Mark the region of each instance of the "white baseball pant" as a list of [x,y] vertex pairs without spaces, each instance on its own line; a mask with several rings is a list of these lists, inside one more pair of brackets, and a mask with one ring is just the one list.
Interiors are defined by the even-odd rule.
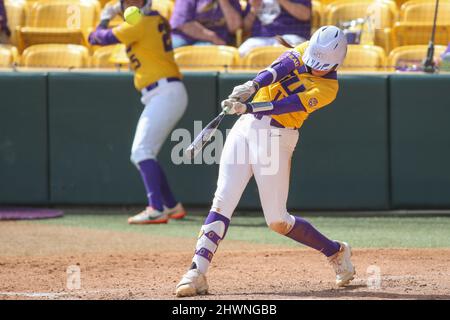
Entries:
[[287,211],[286,205],[288,196],[291,161],[292,155],[299,137],[298,130],[283,128],[278,128],[270,125],[271,118],[267,116],[257,119],[251,114],[247,114],[240,117],[231,130],[226,140],[221,156],[217,188],[211,210],[217,212],[231,220],[232,215],[250,178],[254,175],[258,187],[260,199],[266,222],[271,229],[281,234],[287,234],[294,224],[295,220]]
[[145,106],[138,122],[132,147],[131,160],[136,166],[139,162],[149,159],[156,159],[161,148],[170,133],[183,115],[186,109],[188,101],[188,96],[184,85],[181,81],[171,82],[167,82],[164,78],[158,82],[158,86],[148,92],[144,89],[142,93],[141,101]]

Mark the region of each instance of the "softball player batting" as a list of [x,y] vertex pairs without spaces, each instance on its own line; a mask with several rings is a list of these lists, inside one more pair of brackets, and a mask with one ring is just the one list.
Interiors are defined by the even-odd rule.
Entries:
[[[342,64],[347,52],[347,41],[342,31],[334,26],[324,26],[314,33],[309,42],[305,42],[281,55],[271,66],[259,73],[254,80],[234,88],[228,99],[222,102],[222,108],[229,108],[229,114],[244,114],[234,125],[227,138],[221,157],[217,188],[211,209],[201,229],[191,266],[176,287],[176,296],[181,297],[207,293],[208,287],[205,275],[220,241],[225,237],[231,217],[250,178],[253,174],[257,183],[265,219],[270,229],[323,253],[334,268],[337,286],[344,286],[354,278],[355,270],[351,261],[351,247],[346,243],[328,239],[303,218],[291,215],[287,212],[286,205],[288,194],[291,160],[292,154],[299,138],[298,130],[312,112],[329,104],[335,99],[338,89],[336,69]],[[261,161],[255,161],[261,153],[267,154],[277,167],[276,171],[268,173]],[[236,161],[236,156],[241,157],[245,152],[247,161]],[[253,139],[255,131],[261,133],[255,136],[262,137],[259,141]],[[245,102],[256,93],[251,103]]]
[[129,224],[146,224],[167,223],[169,218],[178,219],[185,217],[185,211],[181,203],[176,201],[163,171],[157,160],[157,156],[164,142],[185,111],[188,99],[185,87],[181,80],[181,75],[174,59],[171,41],[170,24],[156,11],[151,11],[151,0],[120,0],[121,12],[130,6],[140,7],[143,15],[138,24],[132,25],[125,22],[112,29],[107,29],[108,19],[117,12],[104,12],[99,26],[89,37],[90,43],[94,45],[108,45],[122,43],[126,45],[126,50],[131,66],[135,73],[134,82],[136,89],[142,93],[141,101],[145,106],[137,125],[131,153],[131,160],[140,171],[148,195],[148,207],[143,211],[135,216],[128,219]]

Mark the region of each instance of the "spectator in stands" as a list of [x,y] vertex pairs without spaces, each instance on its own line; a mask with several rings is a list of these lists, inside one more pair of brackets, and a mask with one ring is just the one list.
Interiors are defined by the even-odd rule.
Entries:
[[9,38],[11,34],[11,33],[8,27],[7,21],[6,8],[5,10],[4,0],[0,0],[0,43],[9,43]]
[[174,48],[189,45],[226,45],[232,44],[233,38],[233,34],[242,27],[242,12],[239,0],[176,0],[171,19],[171,25],[173,30],[172,43]]
[[239,51],[240,55],[244,56],[254,48],[264,46],[270,46],[279,44],[275,36],[281,36],[286,40],[293,45],[297,45],[305,41],[310,38],[311,22],[311,0],[249,0],[244,13],[244,33],[250,32],[251,36],[240,46]]
[[104,28],[108,28],[109,26],[110,21],[114,19],[116,16],[120,16],[123,15],[121,2],[119,1],[109,1],[103,8],[103,9],[100,15],[100,21],[99,26],[103,27]]
[[445,52],[438,58],[438,65],[442,71],[450,72],[450,42]]

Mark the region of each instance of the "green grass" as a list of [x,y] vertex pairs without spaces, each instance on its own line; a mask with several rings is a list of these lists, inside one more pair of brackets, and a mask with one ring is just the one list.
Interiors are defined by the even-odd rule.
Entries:
[[[310,216],[306,218],[322,232],[331,238],[348,241],[354,247],[382,247],[423,248],[450,247],[450,217],[333,217]],[[91,211],[71,209],[65,211],[65,217],[57,219],[37,221],[34,223],[79,227],[103,230],[111,230],[123,232],[134,232],[162,236],[188,238],[196,237],[205,216],[191,215],[180,221],[171,221],[166,225],[157,225],[131,226],[126,223],[127,215],[122,211]],[[227,239],[246,241],[254,243],[272,244],[290,246],[298,245],[288,238],[279,235],[268,229],[262,216],[251,217],[247,216],[240,216],[238,212],[233,218],[227,235]]]

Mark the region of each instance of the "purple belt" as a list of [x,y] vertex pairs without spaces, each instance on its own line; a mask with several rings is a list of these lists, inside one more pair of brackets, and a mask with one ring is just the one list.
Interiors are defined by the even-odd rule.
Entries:
[[[151,84],[144,88],[148,91],[146,92],[148,92],[154,89],[159,86],[159,81],[157,81]],[[164,78],[167,82],[171,82],[182,81],[178,78],[174,77],[169,77],[168,78]],[[163,80],[162,78],[161,80]]]
[[[271,118],[270,125],[278,128],[287,128],[281,124],[273,118]],[[253,114],[255,118],[260,120],[262,119],[264,115],[257,114]],[[288,129],[293,129],[293,130],[297,128],[290,128]]]

